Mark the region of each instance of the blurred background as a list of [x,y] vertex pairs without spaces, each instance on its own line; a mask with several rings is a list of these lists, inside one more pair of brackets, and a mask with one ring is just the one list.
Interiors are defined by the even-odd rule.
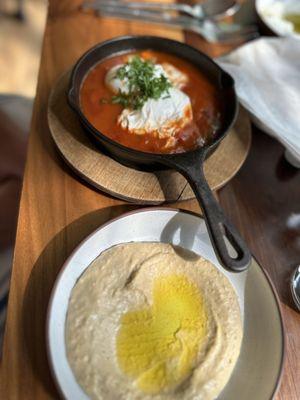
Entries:
[[0,355],[6,312],[11,264],[12,260],[18,211],[26,154],[27,142],[32,110],[33,100],[35,95],[43,34],[46,16],[47,6],[46,0],[0,0],[0,137],[0,261]]
[[16,94],[28,97],[33,97],[35,93],[39,63],[41,45],[46,16],[47,4],[47,0],[0,0],[0,50],[1,54],[0,63],[0,93]]

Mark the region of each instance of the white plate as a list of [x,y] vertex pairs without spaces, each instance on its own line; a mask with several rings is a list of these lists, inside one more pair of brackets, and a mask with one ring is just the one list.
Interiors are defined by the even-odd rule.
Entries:
[[164,208],[151,208],[128,213],[100,227],[78,246],[65,263],[56,281],[49,304],[47,326],[47,338],[48,354],[53,375],[62,396],[69,400],[84,400],[89,399],[77,382],[67,361],[65,343],[65,322],[71,290],[82,273],[99,254],[106,249],[119,243],[138,241],[151,241],[171,243],[192,250],[213,262],[231,281],[237,292],[244,319],[244,335],[240,357],[229,382],[219,398],[223,400],[234,400],[238,399],[249,400],[268,400],[272,398],[279,383],[283,364],[284,352],[284,339],[283,326],[279,306],[273,289],[264,273],[257,263],[253,259],[248,272],[236,274],[225,271],[219,264],[212,249],[206,228],[203,220],[194,214],[186,212]]

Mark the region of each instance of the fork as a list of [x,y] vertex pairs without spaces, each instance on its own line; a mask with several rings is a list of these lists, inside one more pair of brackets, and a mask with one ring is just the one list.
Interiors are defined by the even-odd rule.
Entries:
[[150,11],[138,8],[127,7],[129,3],[117,0],[103,0],[93,3],[84,3],[81,8],[84,10],[92,9],[102,16],[106,16],[130,20],[144,21],[157,24],[161,24],[194,32],[201,35],[209,42],[216,42],[229,43],[245,41],[252,39],[258,36],[257,26],[244,26],[239,24],[219,22],[211,18],[199,18],[183,15],[174,15],[171,13],[164,10],[162,12],[152,10]]
[[240,9],[240,4],[233,0],[210,0],[200,4],[196,4],[192,5],[184,3],[173,3],[151,2],[122,1],[118,0],[96,0],[92,2],[88,1],[83,3],[82,8],[86,9],[94,7],[95,8],[102,5],[107,6],[126,7],[132,9],[166,11],[176,11],[184,13],[192,17],[200,19],[208,18],[219,19],[234,15]]

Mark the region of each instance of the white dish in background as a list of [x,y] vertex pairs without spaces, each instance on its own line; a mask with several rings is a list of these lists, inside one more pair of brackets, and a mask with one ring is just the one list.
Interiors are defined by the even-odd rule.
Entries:
[[267,277],[253,258],[249,270],[238,274],[225,271],[218,263],[210,242],[204,221],[194,214],[177,210],[162,208],[151,208],[128,213],[107,223],[98,229],[79,245],[65,263],[58,277],[52,293],[49,305],[47,323],[47,340],[48,354],[53,375],[62,396],[69,400],[88,400],[87,396],[76,381],[68,362],[66,355],[65,340],[65,322],[71,291],[81,274],[102,251],[118,243],[137,241],[149,241],[171,243],[193,251],[213,262],[220,271],[226,275],[236,289],[244,321],[244,335],[240,357],[229,382],[219,397],[218,400],[231,400],[240,398],[242,392],[243,400],[253,400],[255,393],[255,400],[268,400],[272,398],[278,386],[283,366],[284,350],[284,339],[283,326],[279,306],[273,289]]
[[256,9],[259,16],[268,28],[276,34],[280,36],[291,36],[300,39],[300,33],[295,32],[293,24],[284,18],[285,14],[300,14],[300,0],[256,0]]

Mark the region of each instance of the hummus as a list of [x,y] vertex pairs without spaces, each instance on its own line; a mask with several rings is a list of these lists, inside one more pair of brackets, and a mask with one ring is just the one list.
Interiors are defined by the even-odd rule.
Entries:
[[146,400],[151,399],[164,400],[215,399],[226,385],[239,355],[242,337],[242,326],[237,296],[230,282],[211,263],[192,252],[168,244],[139,242],[117,245],[103,252],[82,275],[72,290],[66,322],[66,344],[68,360],[78,382],[91,399]]

